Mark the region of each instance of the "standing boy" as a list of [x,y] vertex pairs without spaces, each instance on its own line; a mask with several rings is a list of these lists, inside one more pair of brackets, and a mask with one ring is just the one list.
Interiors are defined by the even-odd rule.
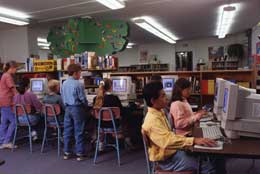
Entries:
[[64,158],[65,160],[70,158],[72,154],[71,142],[74,131],[75,142],[76,154],[78,161],[84,160],[85,151],[84,142],[84,130],[86,119],[86,114],[85,110],[88,106],[84,91],[84,85],[79,82],[81,74],[81,67],[76,64],[70,64],[68,67],[68,72],[69,78],[63,83],[61,92],[62,94],[63,101],[65,105],[64,128]]

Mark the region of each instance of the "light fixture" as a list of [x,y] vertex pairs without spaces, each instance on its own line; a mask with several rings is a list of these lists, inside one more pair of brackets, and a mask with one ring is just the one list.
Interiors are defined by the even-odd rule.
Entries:
[[231,4],[227,5],[224,5],[219,8],[219,16],[218,20],[217,29],[216,35],[218,35],[218,38],[224,38],[228,33],[233,22],[234,18],[236,14],[239,9],[239,4]]
[[29,23],[24,21],[13,19],[0,16],[0,22],[2,22],[12,24],[21,26],[29,24]]
[[153,19],[153,18],[145,16],[143,16],[141,17],[133,18],[132,20],[135,24],[144,29],[150,32],[160,38],[172,44],[176,43],[176,40],[178,40],[178,38],[168,30],[160,24]]
[[37,38],[37,45],[42,49],[47,49],[45,50],[49,49],[50,44],[47,40],[46,38],[38,37]]
[[120,9],[125,7],[125,3],[123,1],[117,0],[95,0],[98,2],[109,8],[113,10]]
[[134,47],[133,46],[136,44],[134,43],[129,42],[126,47],[126,48],[130,49]]
[[18,25],[20,26],[29,24],[28,18],[30,17],[30,16],[22,12],[16,10],[10,9],[4,7],[0,7],[0,21],[2,22],[11,24]]

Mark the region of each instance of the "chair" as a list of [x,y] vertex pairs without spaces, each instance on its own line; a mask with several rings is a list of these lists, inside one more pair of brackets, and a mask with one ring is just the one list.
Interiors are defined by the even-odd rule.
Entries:
[[[32,126],[36,125],[38,123],[31,123],[28,114],[30,114],[32,112],[32,108],[31,105],[16,104],[14,107],[15,118],[15,122],[16,124],[14,136],[13,141],[14,146],[16,141],[17,131],[19,126],[23,127],[27,126],[28,128],[28,134],[29,132],[28,138],[29,136],[30,151],[32,154]],[[25,116],[26,118],[26,123],[20,123],[18,117],[20,117],[21,116]],[[14,151],[14,148],[11,150]]]
[[[95,110],[94,113],[96,119],[98,119],[98,135],[96,145],[96,147],[94,159],[94,164],[95,164],[97,159],[98,149],[100,141],[100,134],[103,133],[104,135],[104,146],[110,146],[115,148],[117,152],[118,165],[120,166],[120,156],[119,143],[118,141],[119,137],[119,133],[121,133],[121,131],[117,128],[116,127],[115,119],[120,119],[121,115],[120,114],[120,108],[116,107],[103,107],[98,110]],[[106,136],[107,134],[111,134],[114,135],[115,139],[115,144],[107,144],[106,140]],[[112,121],[113,128],[102,128],[101,125],[101,121]]]
[[[58,137],[57,139],[58,143],[58,156],[60,156],[60,149],[61,135],[61,131],[62,125],[58,119],[57,115],[60,115],[61,113],[61,109],[59,105],[57,104],[44,104],[43,109],[45,125],[43,138],[41,150],[41,152],[42,154],[44,150],[45,142],[47,145],[48,140],[47,138],[47,134],[48,128],[55,128],[57,129]],[[54,122],[50,122],[49,123],[48,118],[54,118]]]
[[155,162],[151,162],[149,159],[148,148],[150,145],[149,137],[147,136],[145,131],[143,129],[141,130],[142,136],[144,147],[145,154],[147,167],[147,174],[193,174],[193,171],[168,171],[162,170],[160,169],[158,164]]

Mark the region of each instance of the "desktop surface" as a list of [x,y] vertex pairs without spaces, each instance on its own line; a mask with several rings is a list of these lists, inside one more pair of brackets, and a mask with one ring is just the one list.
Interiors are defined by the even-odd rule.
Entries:
[[[228,142],[223,144],[223,149],[221,150],[217,150],[201,149],[193,147],[189,148],[192,152],[205,153],[218,155],[222,155],[230,157],[245,158],[253,158],[260,159],[260,139],[254,138],[242,137],[239,139],[233,139]],[[200,126],[199,125],[195,125],[193,129],[193,136],[196,137],[203,137],[202,129],[198,127]]]

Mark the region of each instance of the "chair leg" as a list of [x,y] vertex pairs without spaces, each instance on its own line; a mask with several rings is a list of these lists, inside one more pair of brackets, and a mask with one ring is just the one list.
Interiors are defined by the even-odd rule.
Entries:
[[43,140],[42,141],[41,152],[42,154],[44,150],[44,146],[46,141],[47,131],[47,127],[45,126]]
[[30,125],[29,128],[29,137],[30,149],[30,153],[32,153],[32,133]]
[[[13,145],[15,145],[17,133],[18,126],[16,124],[14,135],[13,141]],[[14,148],[12,148],[12,152],[14,152]]]
[[94,164],[96,164],[97,157],[98,153],[99,144],[100,138],[100,128],[98,128],[98,135],[96,143],[96,146],[94,160]]
[[60,155],[60,147],[61,135],[60,128],[57,128],[58,134],[58,158]]
[[118,163],[119,167],[121,163],[120,160],[120,151],[119,147],[118,136],[116,132],[115,131],[115,137],[116,145],[117,155]]

